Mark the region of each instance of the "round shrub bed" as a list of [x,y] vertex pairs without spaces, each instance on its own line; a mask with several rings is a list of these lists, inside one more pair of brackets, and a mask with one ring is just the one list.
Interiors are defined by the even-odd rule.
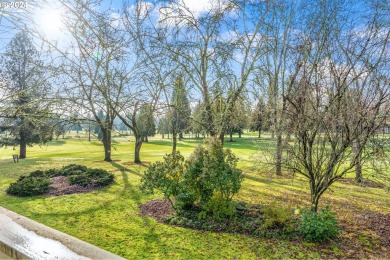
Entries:
[[96,169],[88,168],[85,166],[75,164],[71,164],[59,169],[50,169],[45,171],[39,170],[34,171],[26,176],[22,176],[14,183],[12,183],[6,191],[7,194],[22,197],[33,196],[46,194],[51,195],[59,195],[86,192],[107,186],[114,182],[114,175],[102,169]]
[[297,227],[298,223],[297,217],[292,214],[291,210],[286,208],[277,206],[276,204],[266,205],[254,205],[242,202],[235,202],[235,211],[233,215],[228,218],[221,218],[217,219],[212,217],[202,218],[202,209],[197,206],[193,206],[184,210],[176,211],[172,209],[171,204],[168,200],[154,200],[140,206],[140,214],[144,216],[149,216],[154,218],[161,223],[199,230],[216,232],[235,233],[258,237],[275,238],[298,239]]
[[25,197],[39,195],[46,193],[49,191],[49,186],[51,183],[50,179],[46,177],[23,176],[22,176],[17,180],[17,182],[11,184],[7,190],[7,194],[13,195],[21,197]]

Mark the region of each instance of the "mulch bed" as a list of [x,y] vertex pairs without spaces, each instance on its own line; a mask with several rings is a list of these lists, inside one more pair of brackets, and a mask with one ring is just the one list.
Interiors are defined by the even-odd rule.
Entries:
[[53,182],[49,185],[50,189],[48,193],[47,194],[47,195],[52,196],[58,196],[67,194],[82,193],[91,192],[91,191],[99,189],[99,187],[90,186],[84,187],[78,184],[72,185],[68,182],[68,178],[64,176],[56,176],[58,177],[53,177],[49,179]]
[[[377,255],[381,258],[387,256],[387,253],[390,248],[390,214],[383,214],[376,212],[363,212],[359,214],[355,214],[356,219],[353,221],[355,225],[359,226],[359,230],[369,230],[373,232],[378,236],[382,246],[388,249],[384,252],[375,252],[373,256]],[[155,218],[158,222],[166,223],[162,220],[166,217],[175,213],[171,206],[170,202],[167,200],[153,200],[140,206],[140,216],[149,216]],[[337,239],[341,249],[345,252],[348,258],[356,258],[367,257],[367,253],[359,242],[351,240],[348,236],[346,237]],[[352,234],[356,233],[357,235],[355,228],[344,222],[342,222],[346,233]],[[328,244],[317,244],[319,249],[328,247]]]
[[175,212],[172,208],[170,202],[167,200],[154,200],[140,206],[140,215],[143,216],[149,216],[154,218],[160,222],[167,216],[170,215],[174,214]]

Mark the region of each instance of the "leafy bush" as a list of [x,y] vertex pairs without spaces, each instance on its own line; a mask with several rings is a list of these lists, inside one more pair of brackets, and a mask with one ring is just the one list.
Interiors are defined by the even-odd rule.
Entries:
[[206,147],[201,146],[197,147],[188,160],[184,162],[184,157],[179,153],[166,155],[163,162],[157,162],[149,166],[142,179],[140,187],[142,191],[149,193],[153,193],[155,189],[161,191],[166,199],[175,199],[175,206],[177,210],[188,208],[197,203],[205,212],[200,215],[203,217],[211,215],[218,218],[225,217],[233,214],[235,207],[230,203],[234,194],[238,192],[241,186],[242,176],[241,170],[236,167],[238,159],[233,154],[230,150],[224,150],[221,143],[218,139],[213,138],[206,140]]
[[[215,209],[218,209],[222,210],[229,209],[234,212],[235,208],[230,206],[231,199],[239,190],[241,186],[241,182],[243,178],[241,170],[237,168],[238,159],[234,155],[229,149],[224,149],[220,141],[215,138],[210,138],[205,141],[207,147],[198,146],[192,154],[186,164],[186,170],[184,174],[184,182],[187,189],[192,190],[194,194],[196,194],[198,203],[206,212],[211,213],[215,218],[225,214]],[[217,207],[216,203],[221,203]]]
[[267,228],[281,227],[285,226],[286,223],[290,220],[291,220],[291,213],[289,209],[282,207],[278,206],[274,203],[270,203],[272,204],[268,206],[263,209],[264,217],[263,229],[264,228],[269,229]]
[[331,211],[329,207],[326,207],[318,213],[313,212],[308,210],[304,210],[302,216],[300,220],[300,224],[298,230],[306,240],[318,242],[326,241],[330,240],[339,236],[339,231],[341,228],[337,220],[335,213]]
[[[17,182],[11,184],[7,190],[6,189],[7,194],[23,197],[30,196],[40,195],[45,193],[48,192],[51,181],[46,177],[37,177],[25,176],[21,176],[18,180]],[[38,175],[37,170],[34,174],[34,175]]]
[[162,192],[165,198],[170,199],[174,197],[178,196],[180,189],[180,184],[183,178],[184,164],[184,157],[178,151],[174,154],[169,154],[163,157],[164,162],[156,162],[150,165],[141,180],[140,189],[144,192],[149,194],[153,194],[155,189],[156,189]]
[[203,205],[203,210],[199,213],[198,217],[202,219],[206,219],[210,214],[216,220],[228,219],[233,217],[235,213],[236,209],[236,203],[235,203],[231,201],[226,202],[224,198],[220,195],[218,194],[216,195],[215,195]]
[[183,185],[181,189],[179,189],[179,193],[176,195],[174,204],[177,210],[186,209],[188,209],[192,207],[197,198],[197,197],[193,190],[186,189],[184,185]]

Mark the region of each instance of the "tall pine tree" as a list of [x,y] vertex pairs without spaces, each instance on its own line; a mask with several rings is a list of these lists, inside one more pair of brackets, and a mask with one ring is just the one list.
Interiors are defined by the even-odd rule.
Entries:
[[183,139],[183,133],[188,129],[190,125],[189,120],[191,113],[190,104],[188,99],[186,90],[181,76],[178,76],[175,81],[175,83],[172,95],[171,104],[170,114],[171,122],[171,129],[173,141],[173,152],[177,151],[176,150],[177,139],[177,135],[179,135],[179,140]]
[[252,113],[251,118],[250,130],[253,131],[257,131],[258,133],[258,138],[262,137],[261,136],[261,132],[263,129],[265,121],[265,106],[264,101],[260,98],[255,108]]
[[12,38],[10,42],[6,47],[6,52],[0,59],[0,77],[3,84],[0,85],[0,91],[3,93],[8,93],[7,108],[8,113],[2,116],[6,120],[2,120],[0,127],[0,131],[7,131],[11,134],[5,139],[0,140],[0,145],[20,145],[19,157],[22,159],[26,158],[27,146],[39,143],[43,143],[52,139],[52,129],[47,122],[47,111],[43,107],[45,103],[41,101],[48,89],[47,83],[44,76],[43,63],[40,59],[39,53],[34,46],[32,41],[28,36],[26,32],[21,31]]

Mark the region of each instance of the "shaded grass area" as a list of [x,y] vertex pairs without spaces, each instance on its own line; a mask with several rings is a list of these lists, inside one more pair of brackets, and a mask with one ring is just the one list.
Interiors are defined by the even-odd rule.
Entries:
[[[243,235],[207,232],[170,226],[157,222],[152,218],[139,215],[139,206],[151,200],[161,198],[160,193],[150,197],[142,194],[138,188],[145,166],[133,164],[134,141],[129,137],[117,138],[111,156],[116,161],[109,163],[103,162],[103,146],[97,141],[90,142],[80,139],[69,139],[54,141],[45,146],[28,148],[26,160],[21,160],[19,164],[13,163],[11,155],[16,152],[9,148],[0,150],[0,205],[42,223],[74,236],[126,258],[287,258],[323,258],[331,255],[335,257],[371,257],[390,258],[388,248],[380,245],[378,235],[373,231],[359,225],[358,216],[367,212],[379,212],[390,215],[390,194],[383,189],[362,187],[337,182],[324,196],[321,206],[328,204],[337,211],[338,216],[345,228],[340,239],[323,246],[305,242],[282,239],[260,239]],[[236,155],[243,160],[239,164],[245,175],[241,191],[235,199],[254,204],[270,204],[272,201],[289,209],[308,206],[309,195],[307,182],[301,178],[270,178],[269,174],[254,166],[262,156],[261,152],[271,145],[268,139],[257,141],[254,135],[245,134],[242,139],[234,138],[235,142],[226,142],[225,147],[231,148]],[[116,175],[115,183],[107,188],[89,193],[50,197],[40,196],[29,198],[19,198],[6,195],[4,190],[21,175],[27,175],[30,171],[38,169],[58,168],[73,163],[82,164],[89,167],[105,169]],[[171,141],[155,137],[142,145],[141,158],[145,163],[161,160],[162,156],[171,151]],[[180,141],[178,147],[184,156],[188,156],[196,145],[203,141],[194,138]]]

